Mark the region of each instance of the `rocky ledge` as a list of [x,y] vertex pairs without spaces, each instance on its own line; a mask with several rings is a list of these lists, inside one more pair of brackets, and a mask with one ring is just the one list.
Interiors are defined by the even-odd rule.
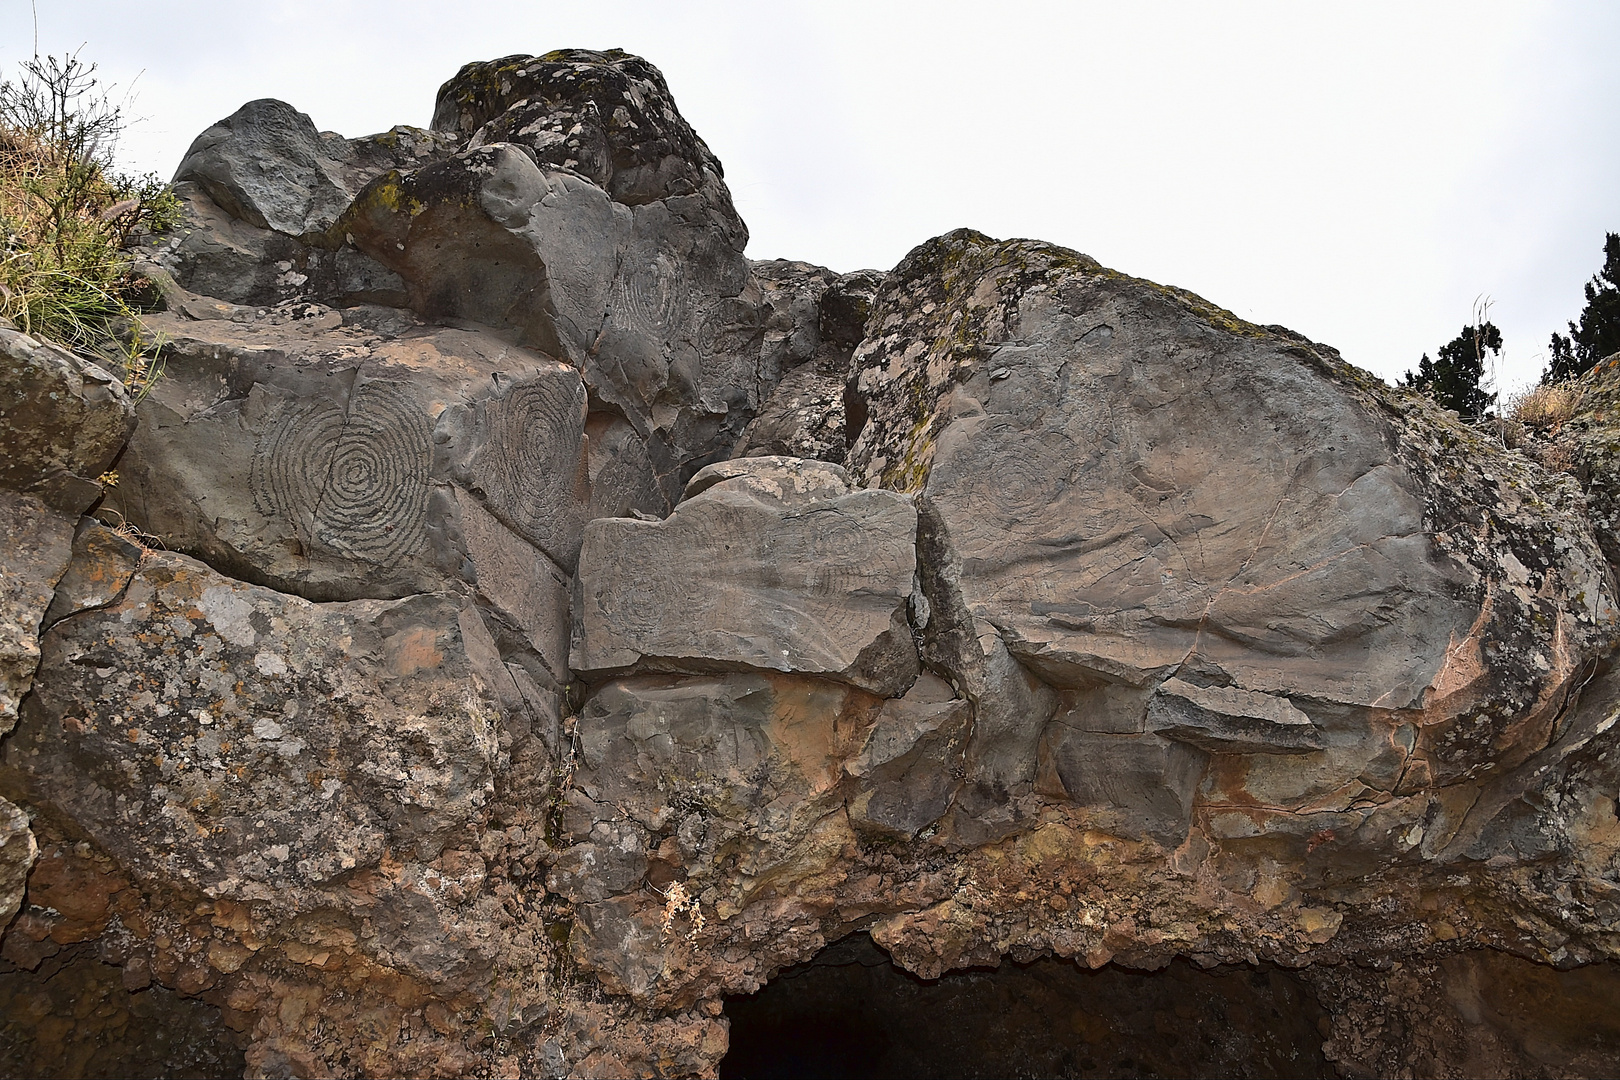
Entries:
[[[717,158],[681,117],[658,70],[625,53],[568,51],[467,65],[440,90],[432,127],[344,140],[280,101],[254,101],[198,137],[175,176],[187,223],[137,253],[167,304],[145,320],[168,343],[165,375],[137,405],[114,377],[75,354],[0,327],[4,525],[0,686],[0,985],[51,1017],[50,978],[113,1004],[7,1037],[19,1070],[153,1023],[167,1031],[160,1066],[258,1075],[713,1075],[729,1041],[724,1003],[857,932],[918,977],[1042,956],[1153,972],[1177,961],[1293,968],[1324,1002],[1324,1053],[1344,1075],[1464,1070],[1482,1044],[1515,1076],[1581,1068],[1481,1004],[1480,981],[1538,987],[1564,972],[1609,979],[1620,950],[1615,548],[1607,365],[1576,422],[1578,469],[1512,449],[1282,327],[1250,325],[1195,295],[1121,274],[1063,247],[960,230],[921,244],[888,274],[752,261]],[[1526,993],[1557,1031],[1558,993]]]

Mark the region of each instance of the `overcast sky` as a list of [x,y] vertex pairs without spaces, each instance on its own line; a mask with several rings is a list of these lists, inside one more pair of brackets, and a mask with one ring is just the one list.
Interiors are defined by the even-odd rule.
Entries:
[[[193,136],[249,99],[277,96],[311,115],[318,126],[352,136],[429,120],[437,87],[466,61],[566,47],[627,48],[661,67],[684,114],[723,161],[735,200],[751,230],[750,257],[806,259],[842,270],[891,267],[916,243],[958,226],[1063,243],[1124,272],[1191,289],[1255,322],[1283,324],[1341,349],[1346,358],[1392,380],[1458,332],[1481,297],[1507,341],[1502,381],[1509,390],[1534,382],[1545,363],[1547,337],[1581,310],[1583,282],[1599,269],[1604,231],[1620,231],[1620,3],[1026,3],[748,2],[480,3],[473,0],[171,0],[159,5],[99,0],[38,0],[38,50],[82,50],[120,90],[135,86],[137,124],[121,148],[130,167],[171,174]],[[34,15],[29,0],[0,0],[0,74],[33,51]]]

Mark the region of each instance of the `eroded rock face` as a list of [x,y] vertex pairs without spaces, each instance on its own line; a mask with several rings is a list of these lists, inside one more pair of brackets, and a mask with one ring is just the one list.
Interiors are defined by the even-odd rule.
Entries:
[[845,418],[846,381],[851,353],[861,340],[872,302],[884,276],[872,270],[839,275],[809,264],[780,260],[754,264],[754,274],[765,299],[766,315],[761,368],[785,372],[734,451],[736,456],[791,456],[843,463],[850,435]]
[[688,496],[664,522],[603,518],[588,526],[576,589],[572,668],[589,678],[635,669],[696,672],[748,668],[826,675],[888,697],[904,692],[919,670],[907,616],[915,581],[915,513],[908,502],[887,492],[851,490],[842,469],[834,465],[783,458],[745,458],[705,468],[687,485]]
[[723,183],[719,162],[679,115],[660,75],[644,61],[618,52],[569,51],[468,66],[442,89],[434,127],[467,137],[467,149],[440,163],[380,175],[359,195],[339,226],[362,250],[403,277],[411,307],[429,317],[470,319],[511,330],[523,340],[581,368],[595,403],[628,421],[652,462],[667,509],[687,477],[734,443],[780,373],[760,370],[761,302],[742,251],[748,236]]
[[134,429],[133,404],[120,380],[102,367],[60,346],[39,340],[5,326],[0,326],[0,438],[7,450],[0,467],[0,488],[37,494],[57,510],[76,516],[101,494],[100,479]]
[[322,607],[220,576],[181,556],[150,553],[142,557],[115,603],[63,619],[43,639],[53,677],[38,686],[29,715],[7,743],[7,763],[30,776],[34,805],[64,810],[121,864],[142,875],[192,884],[215,896],[268,900],[292,887],[322,884],[381,859],[386,849],[430,862],[491,796],[500,751],[498,679],[507,678],[476,612],[441,594]]
[[[135,411],[117,380],[71,354],[0,328],[8,457],[0,467],[2,727],[0,848],[0,992],[53,1009],[45,985],[64,971],[104,1005],[109,1032],[127,1012],[75,964],[111,963],[126,990],[159,989],[190,1050],[260,1075],[712,1074],[727,1045],[723,1002],[858,931],[918,976],[1047,955],[1156,971],[1176,959],[1299,967],[1329,1010],[1327,1056],[1352,1074],[1484,1061],[1458,1033],[1471,1023],[1507,1033],[1495,1060],[1575,1069],[1590,1049],[1529,1047],[1488,982],[1499,951],[1513,986],[1615,957],[1620,895],[1611,453],[1600,370],[1582,413],[1523,455],[1343,363],[1331,349],[1049,245],[958,232],[924,243],[889,274],[751,261],[716,158],[681,117],[655,68],[621,52],[569,51],[468,65],[441,90],[432,129],[344,140],[279,101],[254,101],[200,137],[179,172],[188,223],[139,252],[168,307],[144,328],[168,341],[166,373]],[[1411,1046],[1374,1031],[1377,1013],[1442,992],[1451,1004]]]
[[244,323],[154,318],[171,340],[170,376],[155,388],[123,464],[130,478],[118,498],[171,544],[248,578],[319,599],[405,595],[454,577],[476,582],[477,556],[493,545],[517,543],[533,548],[532,563],[552,562],[555,573],[524,575],[562,579],[575,563],[588,499],[584,435],[586,392],[576,370],[483,333],[415,325],[378,330],[367,327],[365,315],[314,307]]

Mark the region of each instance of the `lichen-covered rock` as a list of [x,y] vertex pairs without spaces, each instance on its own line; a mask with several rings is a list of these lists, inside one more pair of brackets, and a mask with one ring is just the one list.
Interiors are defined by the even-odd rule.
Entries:
[[1588,515],[1610,566],[1620,566],[1620,354],[1604,358],[1572,384],[1552,389],[1565,395],[1570,414],[1561,417],[1555,414],[1524,433],[1527,451],[1550,469],[1574,474],[1588,497]]
[[0,932],[5,929],[21,907],[28,875],[37,853],[37,845],[26,814],[7,800],[0,798]]
[[99,366],[63,348],[0,325],[0,441],[6,452],[0,463],[0,488],[37,492],[52,506],[75,515],[88,507],[100,493],[100,479],[135,427],[132,401],[120,380]]
[[666,520],[598,519],[587,527],[575,589],[572,668],[592,680],[634,670],[693,672],[756,669],[826,675],[885,696],[903,694],[919,671],[907,615],[915,577],[915,512],[907,501],[888,492],[851,490],[838,466],[787,458],[747,458],[708,467],[693,478],[682,503]]
[[[728,989],[753,989],[764,965],[779,964],[804,946],[787,927],[811,934],[854,839],[843,805],[855,787],[843,764],[858,755],[879,715],[880,698],[828,680],[755,673],[725,677],[638,676],[609,682],[598,689],[579,715],[580,763],[564,825],[574,843],[560,857],[582,904],[572,947],[575,958],[613,990],[643,1001],[684,1003]],[[643,876],[659,891],[679,885],[696,905],[676,910],[642,887]],[[632,877],[617,878],[620,847],[640,858]],[[742,964],[728,959],[733,944],[748,942]],[[599,872],[588,882],[578,869],[593,863]],[[758,937],[767,926],[774,942]]]
[[535,56],[517,55],[466,65],[440,88],[432,122],[434,130],[465,137],[470,147],[508,141],[527,145],[540,165],[575,171],[625,205],[634,206],[700,191],[723,195],[721,163],[680,115],[661,72],[646,60],[619,50],[602,51],[566,49]]
[[6,765],[28,775],[33,805],[64,811],[122,864],[145,876],[186,883],[217,897],[272,899],[284,888],[322,884],[379,861],[388,851],[430,862],[489,799],[501,749],[497,679],[507,678],[477,612],[442,594],[325,607],[220,576],[182,556],[148,552],[115,603],[64,618],[44,638],[47,671],[20,727],[6,744]]
[[145,329],[168,340],[166,373],[134,413],[117,381],[70,354],[1,327],[0,730],[0,850],[0,1001],[33,1018],[31,1062],[74,1040],[122,1040],[136,1016],[173,1019],[171,1072],[205,1061],[257,1075],[712,1075],[726,1047],[725,1002],[856,931],[920,976],[1047,955],[1156,971],[1173,961],[1299,967],[1327,1006],[1324,1054],[1351,1072],[1591,1071],[1592,1025],[1558,1024],[1555,1047],[1528,1044],[1524,1017],[1603,997],[1595,963],[1620,959],[1619,672],[1616,668],[1613,364],[1588,376],[1575,415],[1516,451],[1280,327],[1254,327],[1186,292],[1123,276],[1067,249],[961,231],[922,244],[889,275],[744,259],[745,236],[714,156],[681,117],[655,68],[623,53],[573,51],[469,65],[441,90],[433,126],[342,140],[279,102],[254,102],[203,136],[182,168],[186,225],[146,242],[135,265],[166,303]]
[[793,456],[842,463],[846,454],[845,387],[852,352],[862,337],[867,316],[884,275],[871,270],[842,275],[809,264],[776,260],[752,265],[764,300],[765,330],[761,351],[761,369],[783,373],[734,451],[734,456]]
[[29,690],[39,658],[38,635],[55,589],[70,561],[74,519],[46,505],[38,496],[0,489],[0,736],[11,729],[17,718],[19,702]]
[[[1234,732],[1156,719],[1155,729],[1203,748],[1251,756],[1244,766],[1263,805],[1296,808],[1340,789],[1387,801],[1402,771],[1372,768],[1394,719],[1413,761],[1437,781],[1477,783],[1485,770],[1512,768],[1546,743],[1571,687],[1614,639],[1613,589],[1571,489],[1441,416],[1402,398],[1295,335],[1245,324],[1192,296],[1124,277],[1071,252],[1028,241],[999,243],[965,230],[927,243],[906,258],[880,297],[855,362],[868,416],[851,452],[851,464],[876,484],[920,493],[936,539],[956,568],[929,599],[946,616],[956,605],[993,627],[1013,657],[1048,684],[1139,732],[1149,689],[1174,676],[1191,682],[1190,694],[1244,694],[1248,713],[1299,714],[1321,731],[1273,723],[1275,746],[1244,745]],[[1318,750],[1333,763],[1319,771],[1276,764],[1269,751]],[[1249,798],[1228,782],[1210,794],[1212,803]],[[949,639],[949,616],[927,634]]]

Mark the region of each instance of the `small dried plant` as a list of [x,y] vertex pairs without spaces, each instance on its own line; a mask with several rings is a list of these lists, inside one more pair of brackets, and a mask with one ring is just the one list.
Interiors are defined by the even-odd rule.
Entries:
[[659,891],[666,901],[662,923],[662,930],[667,935],[674,933],[674,922],[683,915],[688,919],[688,929],[685,935],[688,941],[695,941],[704,928],[706,920],[701,911],[697,898],[688,893],[682,882],[672,882],[666,889]]
[[1582,403],[1584,395],[1582,387],[1573,381],[1539,385],[1513,399],[1506,410],[1509,418],[1530,428],[1556,430],[1575,415]]
[[[147,551],[165,550],[165,546],[160,538],[144,531],[132,523],[121,513],[109,507],[103,506],[96,513],[109,515],[117,521],[103,519],[102,523],[118,535]],[[117,473],[106,473],[100,479],[109,486],[117,486]]]

